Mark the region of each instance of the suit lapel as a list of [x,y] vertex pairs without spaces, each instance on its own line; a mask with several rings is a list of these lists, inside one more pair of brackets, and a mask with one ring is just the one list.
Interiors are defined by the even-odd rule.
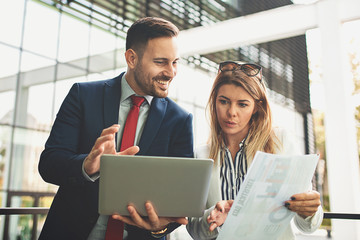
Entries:
[[121,74],[121,75],[115,78],[105,82],[104,89],[104,103],[103,101],[104,107],[104,111],[103,115],[104,119],[104,128],[107,128],[114,124],[118,124],[119,110],[120,101],[121,89],[121,79],[123,74]]
[[154,97],[152,101],[149,114],[139,143],[140,150],[138,154],[141,155],[147,152],[147,151],[152,143],[154,138],[159,130],[160,127],[164,118],[167,106],[167,101],[163,98],[158,98]]

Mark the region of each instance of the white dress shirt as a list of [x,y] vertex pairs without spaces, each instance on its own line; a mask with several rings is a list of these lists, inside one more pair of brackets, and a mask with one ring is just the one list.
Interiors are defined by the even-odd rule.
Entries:
[[[202,217],[196,217],[188,218],[189,222],[186,226],[189,233],[195,240],[216,239],[221,227],[217,227],[214,231],[210,232],[209,229],[210,226],[207,222],[207,218],[217,202],[223,200],[222,197],[220,172],[221,166],[219,156],[213,168],[210,183],[210,188],[206,205],[206,209]],[[322,222],[323,216],[323,211],[320,205],[314,216],[305,218],[305,219],[296,214],[291,223],[277,240],[291,240],[295,239],[295,236],[293,228],[296,228],[302,232],[307,233],[312,233],[319,227]],[[276,134],[281,142],[283,143],[283,147],[279,154],[300,154],[297,148],[284,131],[276,130]],[[209,145],[205,145],[198,148],[195,153],[195,157],[200,158],[205,158],[209,157],[210,147]]]
[[[132,88],[130,87],[125,78],[125,74],[124,73],[121,83],[121,92],[119,112],[119,122],[120,128],[117,134],[117,151],[119,151],[123,132],[127,116],[132,106],[132,101],[130,96],[135,94],[136,95]],[[151,102],[153,97],[148,95],[144,96],[145,100],[140,107],[139,115],[136,130],[134,145],[138,145],[141,137],[150,108]],[[108,215],[100,215],[94,227],[89,235],[88,240],[103,240],[105,237],[106,229],[107,227]],[[92,176],[90,177],[83,171],[87,179],[91,181],[95,181],[99,176]],[[128,234],[124,231],[124,237]]]

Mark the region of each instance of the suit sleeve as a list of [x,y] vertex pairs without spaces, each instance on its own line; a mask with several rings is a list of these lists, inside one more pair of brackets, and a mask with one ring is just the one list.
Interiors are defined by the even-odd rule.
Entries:
[[82,184],[86,181],[82,174],[82,164],[87,154],[78,154],[80,137],[82,114],[79,92],[79,84],[74,84],[64,100],[58,113],[48,139],[45,145],[45,148],[40,157],[38,168],[40,174],[45,181],[57,185],[64,185],[69,184],[73,185]]
[[221,228],[218,227],[212,231],[209,230],[210,225],[207,222],[207,217],[208,217],[215,206],[214,206],[206,210],[205,211],[203,217],[192,217],[187,220],[189,221],[186,227],[188,232],[194,240],[210,240],[214,239],[218,236],[219,230]]

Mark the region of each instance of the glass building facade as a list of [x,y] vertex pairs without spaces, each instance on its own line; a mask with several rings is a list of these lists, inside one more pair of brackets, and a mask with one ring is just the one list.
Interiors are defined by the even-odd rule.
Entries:
[[[87,1],[13,0],[0,2],[0,198],[2,207],[49,207],[57,187],[44,182],[38,173],[37,167],[40,155],[60,105],[73,83],[112,78],[124,71],[126,64],[124,58],[125,35],[128,28],[137,18],[145,16],[159,16],[173,21],[181,30],[209,24],[291,3],[290,1],[259,1],[256,7],[241,7],[253,5],[250,1],[229,1],[211,0],[173,1],[169,0],[155,1]],[[240,59],[261,64],[264,68],[264,75],[269,86],[270,98],[274,103],[273,112],[282,114],[278,119],[279,125],[287,125],[290,129],[295,131],[304,152],[313,152],[310,103],[309,98],[307,61],[305,35],[293,38],[243,47],[209,54],[191,56],[181,60],[178,76],[172,84],[169,96],[194,115],[195,145],[206,143],[209,132],[205,112],[205,108],[218,63],[226,59]],[[30,214],[17,216],[0,216],[0,238],[21,239],[35,239],[46,216],[42,215],[34,219]],[[290,51],[296,46],[297,51]],[[287,121],[282,119],[287,115]]]

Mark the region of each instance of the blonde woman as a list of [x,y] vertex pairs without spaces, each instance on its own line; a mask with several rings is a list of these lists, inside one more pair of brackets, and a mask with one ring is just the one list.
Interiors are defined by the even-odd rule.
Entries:
[[[211,179],[210,190],[207,201],[207,209],[201,218],[189,218],[187,229],[190,235],[195,239],[215,239],[221,226],[224,222],[235,197],[239,190],[254,156],[257,151],[281,154],[292,154],[296,153],[290,142],[286,140],[286,136],[272,127],[271,111],[266,94],[266,88],[262,76],[261,67],[256,64],[227,61],[219,64],[219,70],[214,82],[208,103],[208,107],[210,114],[210,123],[211,131],[209,144],[197,149],[196,156],[200,158],[205,157],[211,158],[215,161]],[[319,193],[315,191],[310,191],[293,195],[283,204],[290,210],[297,213],[294,218],[294,225],[302,232],[310,233],[316,230],[322,222],[323,215]],[[295,239],[291,224],[278,239]]]

